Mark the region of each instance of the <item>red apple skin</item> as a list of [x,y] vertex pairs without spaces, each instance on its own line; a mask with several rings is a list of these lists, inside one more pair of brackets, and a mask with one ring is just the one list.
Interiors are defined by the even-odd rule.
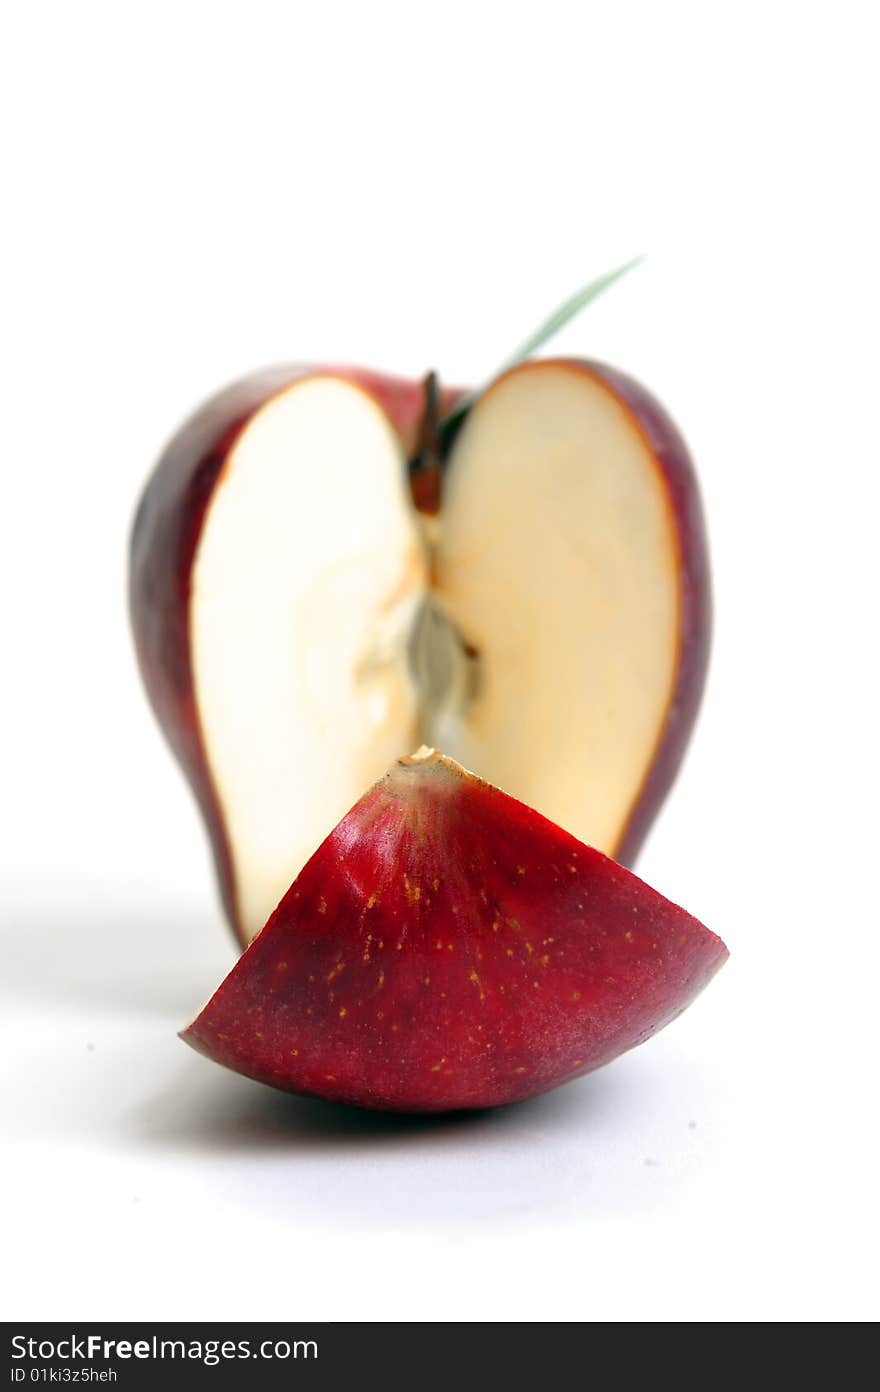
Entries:
[[269,920],[196,1020],[181,1035],[188,1044],[222,1065],[281,1089],[387,1111],[431,1112],[492,1107],[534,1096],[601,1066],[653,1035],[685,1008],[724,962],[728,951],[715,935],[612,860],[581,843],[531,809],[432,751],[426,759],[403,759],[361,799],[312,857]]
[[[129,599],[132,628],[140,670],[154,713],[195,794],[207,827],[225,912],[240,942],[247,944],[236,910],[231,856],[218,800],[206,758],[194,696],[189,637],[190,576],[207,507],[231,451],[249,420],[271,397],[304,376],[327,373],[353,381],[377,400],[400,437],[407,458],[415,451],[425,406],[424,385],[348,366],[289,365],[261,371],[231,385],[203,405],[170,441],[149,479],[137,509],[131,537]],[[614,852],[620,861],[631,865],[681,763],[698,709],[706,673],[711,623],[709,568],[699,492],[686,446],[671,419],[643,387],[617,370],[593,361],[555,360],[580,369],[605,385],[617,398],[651,447],[669,502],[670,521],[680,560],[681,592],[679,660],[675,687],[656,753]],[[460,388],[441,393],[440,412],[445,415],[466,393]]]

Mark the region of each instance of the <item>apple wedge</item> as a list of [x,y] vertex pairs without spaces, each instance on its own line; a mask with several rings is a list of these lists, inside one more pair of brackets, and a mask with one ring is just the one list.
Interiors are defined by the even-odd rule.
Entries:
[[708,564],[698,491],[684,443],[663,409],[632,380],[598,363],[551,359],[525,362],[502,374],[474,399],[349,368],[290,368],[248,379],[207,403],[169,445],[141,499],[132,536],[130,600],[139,663],[156,714],[195,791],[209,830],[226,911],[243,944],[252,940],[322,839],[402,749],[435,745],[600,851],[630,864],[677,771],[696,714],[705,676],[710,624]]
[[309,860],[266,924],[182,1039],[220,1064],[281,1089],[380,1109],[423,1112],[490,1107],[530,1097],[591,1071],[645,1040],[682,1012],[725,961],[728,952],[718,937],[613,861],[431,748],[399,760],[358,802]]

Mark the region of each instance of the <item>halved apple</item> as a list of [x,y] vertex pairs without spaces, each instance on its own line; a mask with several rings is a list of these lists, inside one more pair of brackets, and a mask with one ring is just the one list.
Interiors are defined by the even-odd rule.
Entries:
[[217,1062],[278,1088],[381,1109],[422,1112],[494,1106],[526,1098],[594,1070],[650,1036],[682,1011],[726,960],[725,945],[701,924],[612,861],[435,750],[426,748],[400,760],[366,793],[312,856],[269,920],[182,1038]]
[[141,499],[131,543],[131,611],[141,670],[158,719],[190,779],[208,825],[227,913],[243,943],[253,939],[314,850],[366,787],[405,749],[435,745],[600,851],[630,864],[678,768],[700,701],[708,649],[710,613],[706,547],[695,477],[682,439],[662,408],[637,383],[598,363],[553,359],[527,362],[504,373],[464,409],[460,396],[347,368],[291,368],[247,379],[205,405],[169,445]]

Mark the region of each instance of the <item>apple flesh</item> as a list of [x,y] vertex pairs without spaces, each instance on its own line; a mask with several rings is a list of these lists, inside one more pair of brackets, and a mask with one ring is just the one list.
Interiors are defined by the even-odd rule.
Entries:
[[[630,864],[680,764],[701,697],[710,624],[708,565],[698,492],[686,448],[667,414],[637,383],[600,364],[558,359],[527,362],[503,374],[471,404],[451,441],[437,428],[462,395],[447,392],[432,402],[423,387],[349,368],[286,368],[240,382],[203,407],[168,446],[141,500],[132,536],[130,598],[138,660],[158,719],[192,784],[207,823],[227,913],[243,944],[251,941],[309,857],[359,795],[403,749],[436,745],[596,848]],[[433,442],[435,472],[422,468],[425,441]]]
[[353,808],[309,860],[268,921],[196,1020],[181,1034],[186,1042],[219,1063],[277,1088],[378,1109],[423,1112],[490,1107],[530,1097],[597,1068],[653,1035],[687,1006],[724,962],[728,951],[714,934],[616,863],[433,749],[398,760]]

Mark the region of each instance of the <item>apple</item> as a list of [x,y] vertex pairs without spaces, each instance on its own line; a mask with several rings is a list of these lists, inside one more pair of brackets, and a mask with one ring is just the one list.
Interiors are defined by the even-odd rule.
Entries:
[[721,940],[618,864],[433,749],[424,748],[397,762],[354,806],[306,864],[265,925],[195,1021],[181,1034],[184,1040],[216,1062],[278,1088],[374,1108],[418,1112],[490,1107],[530,1097],[597,1068],[650,1037],[685,1008],[728,957]]
[[436,746],[596,849],[630,865],[678,769],[699,706],[709,649],[710,603],[706,542],[695,474],[680,434],[662,407],[636,381],[598,362],[558,358],[517,362],[477,394],[440,390],[433,376],[418,384],[350,367],[286,367],[257,374],[233,385],[200,408],[168,445],[140,501],[131,542],[130,605],[138,659],[152,705],[198,799],[209,832],[226,912],[242,944],[254,937],[320,843],[360,795],[403,750]]

